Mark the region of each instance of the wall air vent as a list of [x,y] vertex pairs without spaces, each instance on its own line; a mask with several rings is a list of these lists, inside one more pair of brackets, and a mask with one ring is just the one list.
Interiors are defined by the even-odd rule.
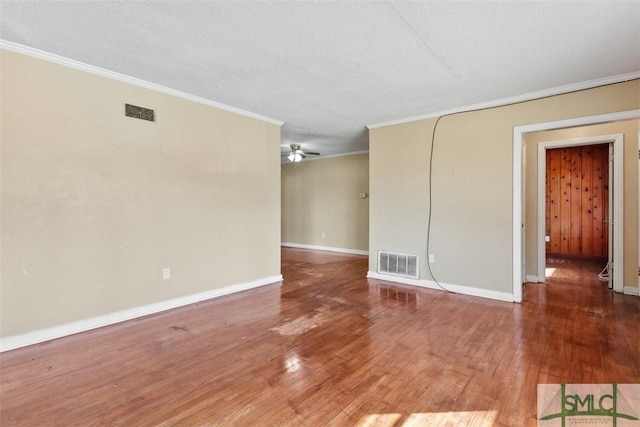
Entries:
[[142,107],[129,104],[125,104],[125,115],[128,117],[154,122],[155,118],[154,110]]
[[378,251],[378,272],[388,274],[416,279],[419,279],[419,271],[418,266],[419,257],[415,255],[382,251]]

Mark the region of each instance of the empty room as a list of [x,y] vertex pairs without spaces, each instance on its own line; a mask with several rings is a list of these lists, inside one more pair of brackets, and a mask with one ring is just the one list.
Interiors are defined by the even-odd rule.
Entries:
[[639,1],[373,1],[0,1],[0,426],[523,426],[638,425],[640,419],[640,5]]

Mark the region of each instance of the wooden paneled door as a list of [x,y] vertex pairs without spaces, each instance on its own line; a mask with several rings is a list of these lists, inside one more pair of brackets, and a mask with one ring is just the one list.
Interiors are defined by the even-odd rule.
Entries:
[[546,150],[546,236],[549,236],[546,246],[547,254],[555,256],[608,259],[608,227],[609,144],[597,144]]

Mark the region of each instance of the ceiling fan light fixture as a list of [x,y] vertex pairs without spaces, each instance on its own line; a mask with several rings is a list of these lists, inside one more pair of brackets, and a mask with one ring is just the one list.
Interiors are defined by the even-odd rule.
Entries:
[[288,159],[293,162],[300,162],[302,159],[303,158],[301,154],[296,152],[293,152],[288,155]]

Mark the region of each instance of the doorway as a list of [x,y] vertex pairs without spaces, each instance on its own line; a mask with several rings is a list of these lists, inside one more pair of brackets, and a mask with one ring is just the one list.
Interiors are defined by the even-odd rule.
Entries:
[[[537,229],[538,263],[537,274],[540,281],[544,281],[547,251],[574,257],[599,257],[606,258],[604,264],[607,268],[609,287],[619,292],[623,292],[623,235],[622,231],[623,217],[623,185],[622,168],[623,134],[615,134],[538,143],[538,220]],[[580,152],[584,155],[588,150],[592,158],[596,153],[602,157],[591,162],[588,168],[590,177],[583,177],[588,171],[578,167]],[[562,169],[558,182],[547,184],[547,171],[550,168]],[[548,220],[548,216],[563,215],[560,211],[563,207],[566,215],[574,216],[568,220],[555,222]],[[600,236],[600,240],[592,240],[590,249],[583,244],[582,237],[588,234]],[[547,212],[547,188],[558,205]],[[549,150],[560,149],[558,159],[548,155]],[[581,215],[583,202],[586,207],[583,229]],[[565,227],[565,230],[551,230],[555,226]],[[572,205],[580,205],[580,209],[572,210]],[[554,162],[548,164],[548,158]],[[572,204],[571,199],[578,199]]]
[[[512,228],[512,268],[513,302],[522,302],[525,273],[523,268],[524,254],[523,246],[524,242],[523,187],[523,134],[533,132],[560,129],[605,123],[640,118],[640,109],[612,113],[518,126],[513,128],[513,170],[512,177],[513,181]],[[614,259],[613,285],[616,292],[623,292],[623,235],[622,231],[623,223],[623,205],[622,188],[615,189],[614,197],[614,222],[618,221],[618,227],[614,227],[614,253],[618,253]],[[623,151],[622,140],[618,143],[614,143],[614,156],[621,160],[616,162],[613,173],[615,182],[622,184],[623,172],[622,167]],[[542,241],[537,243],[538,250],[544,249],[544,220],[539,227],[538,236]],[[538,274],[542,264],[542,274],[544,274],[544,262],[540,262],[542,257],[538,254]],[[544,209],[542,209],[542,216],[544,219]],[[603,142],[601,140],[592,142]]]
[[559,146],[547,142],[541,147],[540,160],[544,162],[544,212],[545,229],[544,234],[544,250],[545,272],[539,279],[547,279],[559,266],[574,271],[590,271],[602,281],[608,282],[608,287],[612,289],[611,267],[613,263],[611,246],[612,226],[610,219],[610,188],[612,188],[612,177],[609,172],[613,143],[602,142],[596,144]]

